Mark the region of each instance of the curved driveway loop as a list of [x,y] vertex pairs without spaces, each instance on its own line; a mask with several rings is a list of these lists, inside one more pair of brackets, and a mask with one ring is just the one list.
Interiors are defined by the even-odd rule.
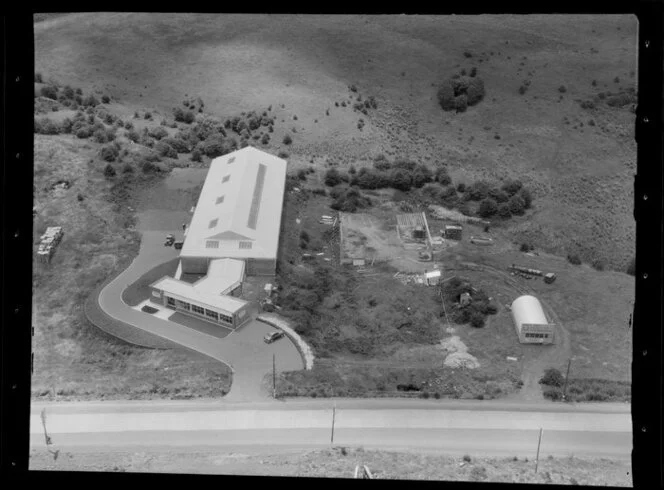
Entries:
[[170,321],[160,319],[132,308],[122,301],[122,291],[146,272],[157,265],[177,257],[177,252],[171,247],[163,246],[165,232],[145,231],[142,233],[141,248],[139,254],[129,267],[103,289],[99,296],[100,307],[113,318],[167,339],[230,365],[233,371],[231,391],[223,400],[242,401],[264,400],[271,395],[261,388],[264,375],[272,371],[273,353],[276,359],[276,367],[278,371],[302,370],[304,366],[300,353],[287,336],[271,344],[266,344],[262,338],[268,332],[274,330],[270,326],[254,320],[221,339]]

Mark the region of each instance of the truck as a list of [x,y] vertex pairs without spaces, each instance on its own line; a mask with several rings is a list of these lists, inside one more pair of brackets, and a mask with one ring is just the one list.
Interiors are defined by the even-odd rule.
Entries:
[[554,282],[556,278],[557,277],[555,273],[548,273],[544,275],[544,281],[545,283],[550,284]]

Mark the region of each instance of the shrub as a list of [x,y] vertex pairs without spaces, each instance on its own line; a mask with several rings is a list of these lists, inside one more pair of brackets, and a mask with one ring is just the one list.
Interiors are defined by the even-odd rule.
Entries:
[[424,165],[418,165],[415,169],[412,176],[412,182],[413,186],[417,188],[421,188],[425,184],[432,181],[432,173],[429,168]]
[[454,89],[450,79],[443,81],[439,88],[437,94],[438,101],[441,107],[445,111],[450,111],[456,109],[455,96]]
[[350,175],[354,175],[358,172],[357,171],[354,165],[351,164],[348,171]]
[[471,457],[467,454],[463,456],[463,461],[469,463],[472,461]]
[[163,138],[167,137],[169,133],[166,129],[160,126],[156,126],[158,127],[152,128],[148,131],[149,136],[150,136],[158,140],[160,140]]
[[545,370],[543,377],[539,381],[539,383],[548,386],[559,387],[563,386],[565,380],[562,374],[558,369],[553,368],[549,368]]
[[69,118],[68,117],[64,119],[60,125],[60,128],[61,132],[68,134],[72,132],[73,125],[73,121]]
[[316,188],[311,191],[314,195],[320,195],[325,196],[327,193],[325,189],[323,188]]
[[406,170],[397,168],[390,171],[389,179],[391,183],[391,187],[403,191],[409,191],[413,183],[412,184],[412,179],[410,174]]
[[390,163],[384,155],[380,154],[380,155],[376,156],[373,163],[374,168],[381,171],[387,171],[391,169],[392,167],[391,163]]
[[36,72],[34,76],[34,82],[37,83],[43,83],[43,76],[40,72]]
[[338,171],[334,168],[331,168],[326,171],[324,178],[324,181],[327,186],[333,187],[341,183],[342,181],[341,177]]
[[113,144],[114,145],[109,145],[102,147],[100,151],[100,155],[103,160],[108,162],[112,162],[116,160],[119,154],[119,149],[117,145]]
[[102,101],[102,103],[106,104],[110,103],[110,97],[107,95],[103,95],[101,99]]
[[54,100],[57,100],[58,96],[57,95],[57,87],[51,86],[45,86],[40,89],[40,94],[44,97]]
[[526,242],[522,242],[520,246],[520,251],[526,253],[531,251],[534,250],[534,246],[530,243]]
[[580,258],[577,254],[568,254],[567,257],[567,259],[571,264],[576,265],[580,265],[582,262]]
[[391,181],[386,173],[362,167],[357,174],[353,176],[352,183],[363,189],[377,189],[387,187],[391,185]]
[[135,143],[139,142],[140,136],[140,135],[136,130],[132,129],[125,133],[126,137],[131,141]]
[[479,207],[478,213],[482,218],[487,218],[491,217],[495,215],[497,211],[497,204],[495,200],[491,198],[487,198],[482,200]]
[[107,178],[111,178],[115,176],[116,174],[116,172],[113,166],[109,163],[105,166],[104,171],[104,176]]
[[289,153],[288,153],[284,151],[279,151],[278,156],[280,158],[285,159],[289,158]]
[[561,93],[566,93],[567,90],[565,86],[564,85],[560,85],[562,86],[559,86],[558,91]]
[[292,144],[292,137],[288,134],[284,136],[283,141],[284,144],[288,145]]
[[476,67],[472,67],[470,72],[469,75],[471,77],[475,77],[477,74],[477,69]]
[[173,158],[177,158],[178,155],[176,150],[172,147],[165,141],[158,141],[155,146],[155,150],[157,151],[158,155],[162,157]]
[[158,172],[159,171],[159,167],[154,163],[148,160],[144,160],[141,165],[142,171],[147,174],[150,173]]
[[60,129],[56,123],[51,120],[47,118],[43,118],[39,119],[34,119],[34,132],[38,134],[43,134],[52,135],[60,133]]
[[596,270],[599,271],[603,271],[605,268],[605,263],[603,259],[597,258],[591,262],[591,266]]
[[467,110],[468,104],[468,99],[466,95],[464,94],[458,95],[460,96],[455,97],[455,109],[457,113],[460,112],[464,112]]
[[196,149],[194,149],[191,154],[191,160],[195,162],[201,162],[202,158],[202,154],[200,150]]
[[527,90],[527,86],[525,85],[521,85],[518,90],[518,91],[520,95],[524,95],[525,94]]
[[178,153],[188,153],[190,150],[188,143],[184,139],[177,137],[175,138],[169,137],[162,139],[163,142],[167,144],[171,147]]
[[93,131],[91,126],[87,125],[84,124],[74,131],[77,137],[78,138],[83,139],[88,138],[92,135]]
[[261,139],[261,143],[264,145],[266,145],[269,143],[270,139],[270,137],[268,133],[264,133]]
[[82,100],[82,105],[83,105],[87,107],[95,107],[100,104],[99,103],[98,99],[91,94],[90,94]]
[[457,184],[456,189],[457,191],[462,193],[466,191],[466,184],[462,182],[461,182]]
[[475,311],[471,313],[470,322],[471,326],[475,328],[481,328],[485,326],[485,319],[484,315],[479,312]]
[[532,196],[530,192],[530,191],[525,188],[521,188],[516,195],[520,197],[523,200],[525,209],[530,209],[532,205]]
[[511,197],[521,190],[523,186],[522,182],[518,180],[510,180],[501,185],[501,190],[507,193],[509,197]]
[[490,188],[489,184],[483,181],[478,181],[467,187],[467,192],[469,196],[470,200],[477,201],[481,201],[487,198]]
[[498,203],[506,203],[509,199],[509,197],[506,192],[500,189],[494,187],[490,189],[487,196],[493,199]]
[[300,169],[297,173],[297,175],[298,179],[303,181],[306,180],[307,173],[306,170],[302,169]]
[[127,162],[123,165],[122,169],[123,173],[133,173],[134,170],[131,164]]
[[515,195],[510,198],[508,203],[510,210],[513,215],[522,215],[525,210],[525,202],[519,195]]

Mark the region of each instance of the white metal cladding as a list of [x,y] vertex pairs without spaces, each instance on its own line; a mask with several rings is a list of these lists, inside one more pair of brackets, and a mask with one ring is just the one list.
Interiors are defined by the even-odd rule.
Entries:
[[513,300],[511,307],[512,315],[516,326],[520,331],[522,325],[526,324],[541,325],[548,325],[548,321],[545,315],[539,300],[533,296],[525,295]]

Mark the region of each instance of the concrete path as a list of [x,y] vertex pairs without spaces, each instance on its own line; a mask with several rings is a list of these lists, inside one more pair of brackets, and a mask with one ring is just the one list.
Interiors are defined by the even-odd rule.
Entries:
[[271,395],[262,389],[263,376],[272,371],[273,354],[276,356],[276,366],[279,371],[303,369],[304,365],[300,354],[295,346],[287,337],[271,344],[263,343],[263,336],[274,329],[258,321],[252,321],[222,339],[207,334],[201,331],[139,311],[122,302],[122,291],[130,284],[136,281],[146,272],[156,266],[177,257],[178,253],[173,247],[165,247],[163,243],[166,232],[156,231],[143,231],[139,254],[129,267],[102,290],[99,296],[100,307],[113,318],[167,339],[193,350],[228,364],[233,370],[233,379],[230,393],[224,398],[230,400],[259,400],[267,398]]

